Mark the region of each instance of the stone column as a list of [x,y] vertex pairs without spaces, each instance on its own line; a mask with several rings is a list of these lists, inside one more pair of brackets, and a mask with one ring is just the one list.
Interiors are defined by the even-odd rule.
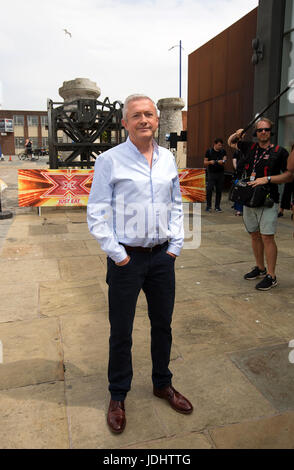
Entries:
[[[185,105],[184,101],[180,98],[163,98],[158,101],[157,106],[160,111],[159,128],[159,136],[158,141],[159,145],[169,149],[169,142],[166,141],[166,134],[171,134],[169,133],[174,132],[180,135],[180,133],[183,129],[182,110]],[[186,165],[186,143],[178,142],[177,152],[174,152],[175,156],[178,167],[184,168]]]
[[76,79],[68,81],[63,82],[63,86],[59,90],[59,95],[63,98],[65,102],[70,101],[81,99],[96,99],[100,96],[101,92],[100,88],[93,82],[87,78],[76,78]]
[[160,111],[159,130],[159,145],[169,149],[169,144],[166,140],[166,134],[170,134],[172,132],[176,132],[178,135],[183,129],[182,118],[182,114],[181,110],[185,105],[184,101],[180,98],[163,98],[158,101],[157,106]]

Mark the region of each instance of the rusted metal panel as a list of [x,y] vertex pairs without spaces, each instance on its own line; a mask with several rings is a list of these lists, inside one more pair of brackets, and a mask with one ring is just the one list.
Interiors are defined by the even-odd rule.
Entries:
[[[187,166],[194,167],[202,167],[206,149],[211,146],[215,137],[221,137],[226,142],[229,135],[235,130],[246,125],[253,115],[253,103],[254,69],[251,62],[252,48],[252,39],[256,36],[257,8],[243,18],[194,52],[189,56],[188,83]],[[233,170],[231,159],[227,166],[227,170]],[[228,155],[232,153],[225,144]]]

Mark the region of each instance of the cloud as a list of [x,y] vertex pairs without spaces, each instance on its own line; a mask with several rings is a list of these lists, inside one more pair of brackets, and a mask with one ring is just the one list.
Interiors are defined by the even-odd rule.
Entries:
[[[179,48],[168,51],[171,46],[178,44],[181,38],[183,47],[182,66],[183,97],[186,101],[188,54],[222,31],[257,6],[257,0],[184,0],[55,0],[49,2],[33,0],[14,0],[14,2],[3,2],[1,13],[2,20],[0,42],[1,78],[3,85],[3,109],[46,109],[47,97],[59,102],[58,88],[66,81],[79,77],[86,77],[96,82],[102,91],[101,99],[108,95],[111,101],[118,99],[123,101],[128,94],[135,92],[148,93],[156,101],[161,97],[178,96],[179,80]],[[64,34],[64,27],[72,33],[72,39]]]

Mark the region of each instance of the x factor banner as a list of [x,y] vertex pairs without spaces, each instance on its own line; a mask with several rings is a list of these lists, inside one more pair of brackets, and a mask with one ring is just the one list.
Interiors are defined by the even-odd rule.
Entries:
[[182,202],[190,202],[194,203],[199,202],[206,202],[206,186],[205,169],[193,169],[187,168],[185,169],[178,169],[179,175],[180,188],[182,196]]
[[[59,169],[55,170],[41,169],[36,170],[30,169],[18,170],[18,201],[20,207],[29,206],[86,206],[87,204],[93,178],[94,170],[85,169]],[[179,178],[183,202],[204,202],[206,198],[205,170],[201,169],[179,169]]]

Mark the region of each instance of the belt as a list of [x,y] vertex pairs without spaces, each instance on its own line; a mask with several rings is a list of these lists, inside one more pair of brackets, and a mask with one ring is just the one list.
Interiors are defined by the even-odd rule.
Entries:
[[152,247],[131,246],[129,246],[121,243],[121,244],[125,248],[128,253],[128,251],[141,252],[145,252],[149,253],[161,250],[163,248],[168,246],[168,242],[164,242],[166,243],[156,245]]

